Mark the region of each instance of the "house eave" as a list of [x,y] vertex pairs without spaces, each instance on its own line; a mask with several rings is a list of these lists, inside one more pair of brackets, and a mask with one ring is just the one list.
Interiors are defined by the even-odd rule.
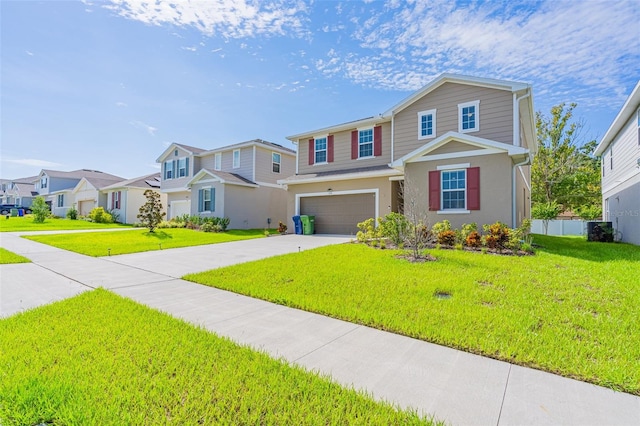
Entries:
[[292,180],[282,179],[277,181],[278,184],[291,186],[292,185],[305,184],[323,182],[329,182],[346,180],[363,179],[381,177],[387,177],[400,176],[403,174],[394,169],[388,169],[384,170],[371,172],[361,172],[338,174],[326,176],[314,177]]
[[600,142],[594,151],[594,155],[601,156],[636,111],[640,103],[640,79],[627,99],[616,117]]

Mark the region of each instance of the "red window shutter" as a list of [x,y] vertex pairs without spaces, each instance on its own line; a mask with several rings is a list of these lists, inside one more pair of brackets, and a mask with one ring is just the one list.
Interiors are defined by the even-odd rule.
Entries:
[[429,210],[434,211],[440,210],[440,171],[430,171],[428,179],[429,179]]
[[355,130],[351,132],[351,159],[357,159],[359,155],[358,150],[358,132],[359,131]]
[[309,165],[313,165],[314,164],[315,156],[315,148],[314,139],[309,139],[309,143],[308,148],[309,148],[308,159],[308,163]]
[[479,167],[473,167],[467,169],[467,210],[480,210],[480,184]]
[[381,156],[382,154],[382,130],[381,126],[377,126],[375,127],[374,128],[374,156]]
[[334,161],[334,135],[328,135],[327,140],[327,162],[331,163],[332,162]]

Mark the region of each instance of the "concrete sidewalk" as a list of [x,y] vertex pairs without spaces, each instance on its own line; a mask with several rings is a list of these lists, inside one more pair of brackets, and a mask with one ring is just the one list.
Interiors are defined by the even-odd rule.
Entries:
[[14,234],[1,233],[0,246],[31,259],[35,263],[24,265],[0,265],[0,317],[100,286],[205,328],[217,334],[319,372],[329,374],[339,383],[368,391],[375,397],[413,408],[454,425],[477,424],[511,425],[515,424],[640,425],[640,398],[608,389],[409,338],[176,279],[187,273],[346,241],[350,238],[332,236],[288,236],[101,258],[92,258],[64,251],[23,239]]

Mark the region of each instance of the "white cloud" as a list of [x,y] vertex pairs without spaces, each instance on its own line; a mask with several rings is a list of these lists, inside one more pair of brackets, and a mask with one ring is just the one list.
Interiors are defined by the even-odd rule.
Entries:
[[32,159],[6,159],[2,160],[8,163],[19,164],[19,165],[44,168],[57,167],[61,166],[61,164],[44,160]]
[[185,50],[194,52],[198,49],[195,46],[187,47],[184,46],[180,48],[183,50]]
[[34,56],[34,55],[31,51],[27,50],[26,49],[25,53],[30,56]]
[[386,3],[384,8],[373,8],[371,13],[350,17],[354,27],[353,36],[360,44],[360,49],[351,49],[346,53],[330,51],[325,58],[316,60],[316,68],[325,75],[341,75],[359,84],[403,90],[415,90],[442,72],[454,72],[533,82],[536,89],[546,90],[557,97],[569,90],[577,102],[597,104],[604,101],[604,96],[593,96],[594,91],[608,91],[607,100],[611,101],[611,91],[622,100],[629,89],[624,83],[630,74],[637,73],[640,59],[639,37],[640,8],[635,1],[612,2],[593,0],[585,2],[571,1],[524,2],[504,3],[490,2],[468,3],[461,7],[447,0]]
[[137,0],[111,0],[110,4],[103,6],[128,19],[136,20],[152,25],[174,25],[180,27],[192,27],[209,36],[220,35],[231,38],[240,38],[261,35],[270,36],[287,34],[297,36],[303,36],[307,34],[303,24],[306,19],[307,6],[304,1],[300,0],[294,2],[281,0],[272,0],[268,2],[241,0],[183,1],[180,0],[168,1],[157,0],[153,1]]
[[124,102],[119,101],[114,104],[118,107],[126,107],[129,105]]
[[158,129],[143,122],[142,121],[134,120],[135,121],[130,121],[129,125],[130,124],[135,127],[144,130],[149,134],[152,136],[155,136],[155,133]]

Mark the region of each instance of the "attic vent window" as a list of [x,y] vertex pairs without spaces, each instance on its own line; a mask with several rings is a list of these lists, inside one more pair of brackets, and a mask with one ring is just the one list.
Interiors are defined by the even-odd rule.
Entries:
[[177,148],[174,152],[174,156],[178,156],[178,151]]

